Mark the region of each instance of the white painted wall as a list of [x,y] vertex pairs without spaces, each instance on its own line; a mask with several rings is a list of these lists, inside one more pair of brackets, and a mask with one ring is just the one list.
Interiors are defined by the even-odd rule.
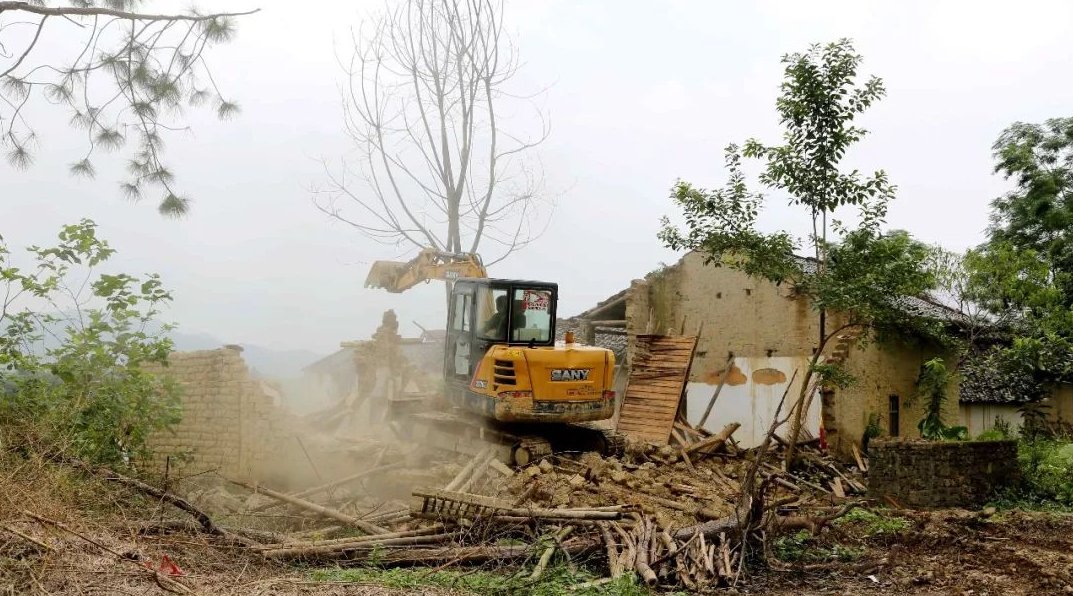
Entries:
[[[725,384],[704,427],[715,433],[731,422],[738,422],[743,426],[732,436],[743,447],[748,448],[761,444],[771,424],[780,400],[796,370],[798,371],[779,417],[784,418],[797,396],[809,361],[808,357],[779,357],[759,358],[734,358],[734,364],[744,375],[747,381],[737,385]],[[691,424],[697,425],[717,387],[716,384],[692,382],[687,385],[687,418]],[[815,395],[806,416],[804,427],[813,436],[818,436],[821,410],[820,396]],[[775,369],[783,373],[785,380],[780,383],[770,384],[755,382],[753,373],[761,369]],[[789,423],[778,430],[779,436],[785,436],[789,431]]]
[[974,438],[983,432],[992,428],[997,417],[1009,423],[1012,429],[1016,431],[1022,427],[1022,418],[1017,405],[995,404],[973,404],[961,404],[959,408],[961,425],[968,427],[969,436]]

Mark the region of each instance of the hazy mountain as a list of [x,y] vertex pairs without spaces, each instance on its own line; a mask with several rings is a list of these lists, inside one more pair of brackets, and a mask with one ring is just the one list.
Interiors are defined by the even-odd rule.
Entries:
[[[306,350],[278,350],[250,344],[240,344],[243,348],[242,355],[249,366],[258,376],[278,379],[300,377],[302,368],[325,356]],[[176,351],[187,351],[213,349],[222,347],[227,343],[209,334],[203,333],[187,333],[173,331],[169,334],[174,342]]]
[[[295,378],[301,376],[301,369],[325,356],[306,350],[279,350],[251,344],[238,344],[243,346],[243,356],[247,364],[258,376],[277,379]],[[206,333],[189,333],[173,330],[169,334],[175,345],[175,351],[189,351],[221,348],[228,343]],[[47,350],[57,347],[64,334],[62,330],[67,323],[63,319],[73,320],[75,316],[71,314],[62,314],[60,322],[53,323],[51,332],[42,333],[42,341],[33,346],[35,352],[42,354]],[[151,334],[160,331],[159,323],[153,322],[148,325],[146,331]]]

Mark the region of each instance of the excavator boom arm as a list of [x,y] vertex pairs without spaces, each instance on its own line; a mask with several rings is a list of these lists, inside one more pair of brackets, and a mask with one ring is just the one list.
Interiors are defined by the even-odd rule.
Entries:
[[385,261],[374,262],[365,282],[365,287],[374,288],[381,288],[393,293],[401,293],[422,282],[433,280],[451,280],[459,278],[487,278],[487,273],[479,256],[473,253],[451,253],[430,249],[424,249],[414,258],[407,262]]

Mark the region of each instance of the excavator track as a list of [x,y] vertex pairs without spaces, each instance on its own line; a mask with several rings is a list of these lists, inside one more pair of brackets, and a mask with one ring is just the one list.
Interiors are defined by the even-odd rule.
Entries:
[[464,454],[475,455],[491,445],[497,447],[497,457],[507,465],[524,466],[556,453],[596,452],[606,456],[617,456],[623,454],[626,437],[611,430],[589,423],[509,425],[489,422],[460,412],[425,412],[410,415],[392,425],[404,439],[428,445],[432,447]]

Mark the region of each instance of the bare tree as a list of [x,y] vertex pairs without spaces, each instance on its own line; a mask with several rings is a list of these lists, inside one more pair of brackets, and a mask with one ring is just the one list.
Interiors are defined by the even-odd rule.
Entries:
[[[547,138],[550,126],[531,98],[509,94],[508,85],[518,70],[517,55],[503,29],[503,2],[494,0],[404,0],[387,6],[384,12],[351,34],[349,56],[339,61],[348,79],[342,89],[345,129],[353,141],[357,162],[344,160],[337,169],[326,162],[327,184],[314,190],[313,204],[324,213],[383,243],[474,254],[490,243],[500,250],[486,262],[495,263],[530,242],[541,232],[543,223],[542,173],[530,150]],[[530,139],[506,131],[504,125],[510,104],[521,104],[537,113],[540,131]]]
[[[203,55],[208,47],[231,39],[235,32],[232,18],[257,12],[203,13],[193,10],[183,14],[154,14],[135,12],[143,0],[70,0],[69,6],[50,6],[39,0],[28,2],[0,1],[0,145],[10,163],[19,169],[31,166],[37,135],[31,121],[34,102],[41,99],[67,109],[71,125],[86,132],[85,150],[70,167],[72,174],[91,177],[97,173],[91,158],[98,150],[112,151],[122,149],[133,139],[134,145],[121,186],[128,199],[139,200],[148,187],[163,192],[158,208],[164,215],[179,216],[187,211],[190,203],[173,188],[174,175],[163,160],[163,140],[167,133],[185,128],[181,122],[184,107],[211,104],[221,119],[236,115],[239,106],[223,97]],[[70,49],[71,58],[55,63],[54,54]]]

